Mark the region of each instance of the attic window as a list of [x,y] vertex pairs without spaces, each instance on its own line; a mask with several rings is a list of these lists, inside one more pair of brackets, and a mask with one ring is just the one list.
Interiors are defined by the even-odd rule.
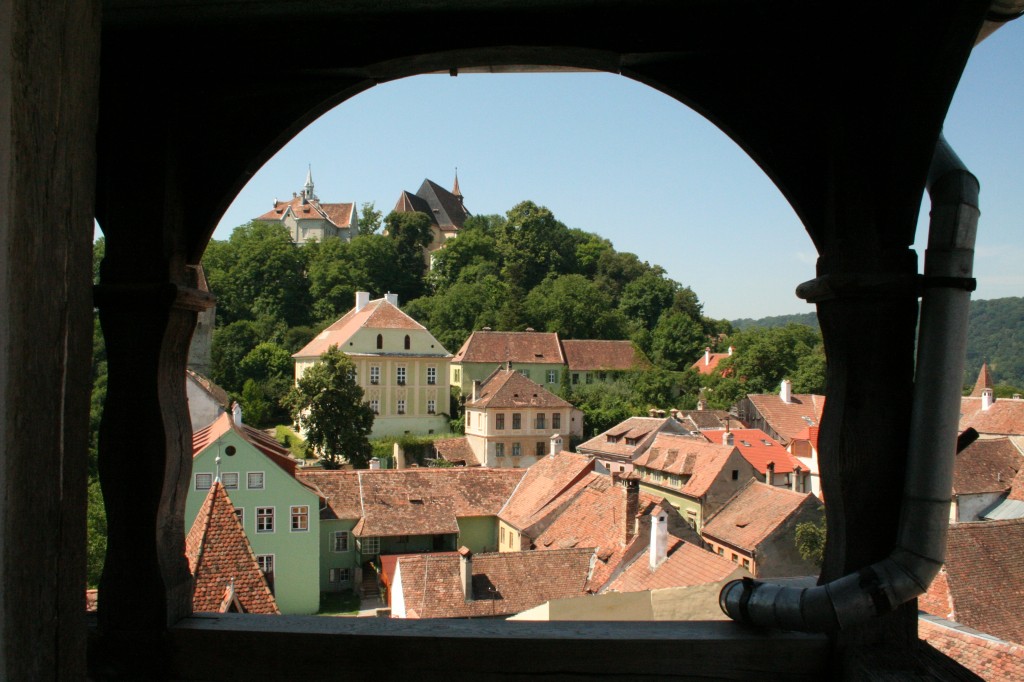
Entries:
[[413,504],[423,504],[423,499],[420,497],[410,497],[409,496],[408,501]]
[[772,446],[772,442],[766,439],[761,439],[761,442],[766,446]]
[[743,440],[740,440],[741,444],[747,447],[751,447],[751,443],[747,441]]
[[737,522],[736,525],[739,528],[744,528],[748,525],[749,521],[740,521],[742,522]]

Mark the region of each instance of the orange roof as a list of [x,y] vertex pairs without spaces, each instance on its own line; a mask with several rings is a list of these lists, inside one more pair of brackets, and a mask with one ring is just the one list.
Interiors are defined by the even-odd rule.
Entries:
[[562,346],[569,369],[581,371],[622,371],[649,367],[650,363],[635,347],[630,340],[563,340]]
[[825,402],[825,396],[810,394],[793,394],[791,403],[784,402],[778,394],[749,394],[747,397],[763,418],[779,436],[781,441],[786,445],[807,426],[819,426]]
[[797,441],[808,441],[816,451],[818,448],[818,442],[820,427],[818,426],[808,426],[792,438],[790,442]]
[[510,332],[478,331],[472,333],[452,359],[452,363],[492,363],[500,366],[507,362],[541,364],[566,364],[557,333],[531,332]]
[[499,518],[522,532],[547,519],[553,512],[549,505],[573,486],[581,483],[588,473],[594,471],[594,462],[591,458],[568,452],[561,452],[556,455],[547,455],[525,470],[525,474],[500,511]]
[[359,471],[345,470],[301,469],[297,472],[297,479],[316,490],[326,503],[320,514],[320,519],[359,519],[362,515],[362,503],[360,491]]
[[752,552],[762,542],[781,528],[786,521],[797,514],[819,515],[820,502],[810,493],[803,494],[758,482],[752,479],[731,498],[722,508],[705,522],[702,535],[746,551]]
[[486,553],[472,555],[472,600],[467,602],[460,580],[460,556],[448,554],[427,554],[401,557],[398,561],[407,618],[458,618],[502,616],[518,613],[551,600],[584,595],[593,552],[589,547],[563,550]]
[[1024,680],[1024,646],[998,640],[958,627],[947,621],[938,621],[922,616],[919,620],[919,637],[937,650],[964,666],[984,680]]
[[658,434],[662,432],[681,434],[689,433],[672,418],[631,417],[593,438],[577,446],[577,451],[597,455],[609,455],[632,459],[646,451]]
[[[220,482],[216,481],[211,487],[186,538],[186,556],[195,581],[192,606],[196,612],[222,612],[236,599],[247,613],[278,614],[279,610],[227,493]],[[226,592],[232,596],[231,600],[225,600]]]
[[953,492],[958,495],[969,494],[1004,492],[1010,490],[1015,477],[1024,469],[1024,456],[1008,438],[997,438],[993,439],[978,439],[962,451],[955,455],[953,482]]
[[961,417],[959,426],[960,432],[971,426],[981,434],[992,435],[1004,435],[1015,436],[1024,435],[1024,399],[997,399],[990,406],[988,410],[982,410],[982,398],[964,397],[961,401]]
[[730,357],[730,353],[712,353],[708,347],[703,356],[690,366],[702,375],[711,375],[715,370],[723,359]]
[[343,229],[350,227],[355,203],[322,203],[315,199],[309,200],[304,204],[301,196],[295,196],[289,202],[275,201],[273,209],[255,219],[261,221],[282,221],[288,211],[298,219],[306,219],[327,220],[336,227]]
[[668,540],[667,557],[655,570],[650,569],[649,546],[635,558],[621,574],[614,578],[604,591],[631,592],[678,587],[683,587],[720,582],[738,572],[743,575],[750,575],[747,571],[728,560],[698,546],[670,535]]
[[694,497],[701,497],[706,494],[733,452],[737,448],[716,443],[710,443],[702,439],[672,434],[659,433],[646,453],[633,462],[635,466],[678,475],[690,476],[680,490],[682,494]]
[[434,441],[433,446],[437,456],[447,461],[455,463],[462,462],[468,467],[482,466],[472,450],[466,437],[458,437],[456,438],[441,438]]
[[234,424],[232,414],[230,410],[218,416],[215,422],[193,433],[193,457],[197,456],[211,444],[230,430],[234,430],[244,439],[259,450],[287,473],[294,478],[297,464],[290,456],[290,452],[267,434],[244,424],[240,426]]
[[973,390],[969,397],[981,398],[984,389],[988,388],[990,389],[994,388],[994,383],[991,376],[987,363],[983,363],[981,367]]
[[[786,450],[781,444],[759,429],[735,429],[731,431],[735,446],[743,457],[762,475],[767,475],[767,466],[769,462],[774,463],[774,469],[777,474],[791,473],[798,467],[806,469],[799,460]],[[702,431],[703,435],[713,442],[720,443],[725,431],[717,430]]]
[[540,385],[527,378],[514,369],[498,369],[487,378],[477,391],[477,399],[468,401],[465,407],[478,409],[497,408],[523,408],[527,407],[560,408],[573,407],[570,403],[553,394]]
[[[360,311],[353,308],[342,317],[324,330],[304,347],[291,357],[300,358],[319,357],[332,346],[342,347],[361,328],[378,329],[426,330],[423,326],[383,298],[369,301]],[[448,355],[442,347],[440,354]]]

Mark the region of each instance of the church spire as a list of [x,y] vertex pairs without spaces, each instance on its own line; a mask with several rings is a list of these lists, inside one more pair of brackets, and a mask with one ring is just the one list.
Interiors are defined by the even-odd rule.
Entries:
[[311,173],[311,164],[307,170],[307,175],[303,191],[303,196],[307,201],[315,199],[314,190],[314,185]]
[[453,195],[462,199],[462,195],[459,186],[457,171],[457,166],[455,169],[455,175],[454,184],[452,192]]

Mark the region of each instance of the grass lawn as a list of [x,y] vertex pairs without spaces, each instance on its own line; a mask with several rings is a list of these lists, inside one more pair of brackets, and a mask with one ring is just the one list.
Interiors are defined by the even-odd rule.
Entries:
[[340,592],[335,592],[321,593],[320,608],[318,615],[354,615],[358,612],[360,604],[360,598],[351,590]]
[[308,458],[306,442],[288,426],[282,425],[275,426],[275,439],[284,446],[288,448],[296,458],[303,459]]

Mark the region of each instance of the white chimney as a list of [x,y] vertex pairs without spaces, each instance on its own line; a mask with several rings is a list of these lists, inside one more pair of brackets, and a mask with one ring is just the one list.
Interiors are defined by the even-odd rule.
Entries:
[[651,570],[657,569],[667,558],[668,533],[667,524],[667,514],[663,511],[659,509],[651,516],[651,532],[649,550],[649,562]]
[[238,402],[234,402],[232,406],[232,419],[235,425],[240,426],[243,424],[242,406]]
[[555,455],[559,454],[563,448],[563,440],[562,436],[558,434],[553,434],[550,439],[550,454]]
[[727,430],[723,433],[722,440],[722,444],[728,446],[734,446],[734,437],[731,431]]
[[370,295],[369,292],[363,291],[357,291],[355,294],[355,309],[357,312],[363,309],[368,303],[370,299]]
[[473,601],[472,578],[472,553],[466,546],[461,546],[458,551],[460,558],[460,581],[464,595],[465,601]]
[[650,418],[655,418],[658,416],[658,412],[657,408],[650,408],[648,412]]
[[982,409],[987,411],[991,407],[995,400],[994,392],[992,388],[984,388],[982,392]]
[[773,461],[769,461],[766,466],[766,483],[769,485],[774,485],[775,464]]
[[792,484],[792,490],[795,492],[802,492],[800,482],[801,475],[802,469],[798,464],[794,469],[793,473]]
[[398,294],[389,292],[385,294],[385,298],[387,302],[396,307],[398,307]]
[[705,366],[709,366],[711,359],[711,351],[710,347],[706,347],[705,352],[704,363],[705,361]]
[[731,356],[733,355],[734,347],[730,345],[728,348],[728,355]]
[[707,403],[705,399],[702,398],[697,401],[697,409],[698,411],[702,411],[707,409]]
[[481,383],[479,380],[474,380],[472,384],[472,396],[471,398],[474,403],[478,398],[478,394]]
[[380,459],[376,457],[372,457],[369,463],[369,470],[380,470],[381,466]]
[[788,404],[792,403],[792,382],[788,379],[784,379],[781,384],[780,397],[784,403]]

